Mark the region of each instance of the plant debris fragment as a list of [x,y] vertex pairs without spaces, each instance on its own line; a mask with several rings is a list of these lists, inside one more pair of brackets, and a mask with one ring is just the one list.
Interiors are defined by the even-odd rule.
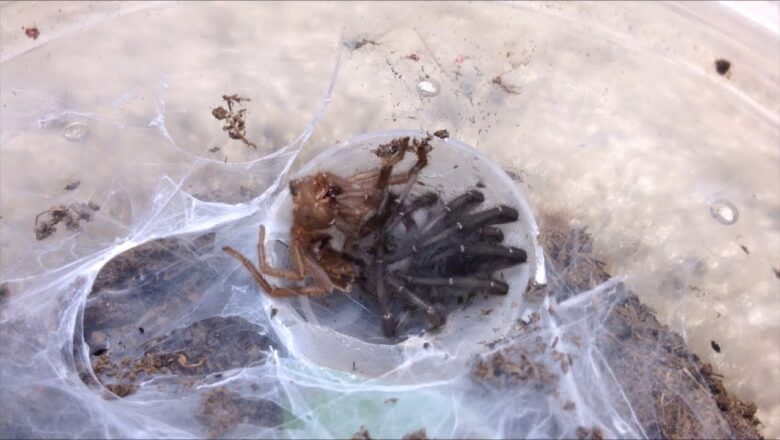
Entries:
[[599,427],[594,427],[590,429],[581,426],[576,429],[577,440],[603,440],[604,436],[603,432]]
[[437,137],[442,139],[446,139],[450,136],[447,130],[446,129],[442,129],[437,131],[432,134]]
[[345,42],[344,45],[346,47],[353,50],[357,50],[367,45],[381,45],[381,43],[371,40],[364,38],[358,41],[353,41]]
[[205,393],[202,397],[196,415],[197,420],[206,427],[210,438],[220,437],[232,431],[242,422],[265,427],[274,427],[283,424],[283,410],[275,403],[266,399],[248,399],[235,392],[228,390],[223,387],[218,387]]
[[226,103],[227,109],[221,106],[217,107],[212,110],[212,114],[217,120],[224,121],[223,130],[228,132],[230,139],[240,140],[249,147],[257,148],[256,144],[248,140],[246,136],[246,109],[242,109],[235,111],[234,106],[243,106],[242,102],[249,101],[251,99],[238,96],[236,93],[232,95],[223,95],[222,98]]
[[520,88],[512,85],[506,84],[503,80],[501,75],[500,75],[493,78],[491,82],[499,87],[508,94],[516,95],[520,94]]
[[115,394],[119,397],[125,397],[134,393],[137,391],[137,386],[130,384],[108,384],[104,386],[110,391]]
[[94,219],[95,212],[99,210],[100,206],[90,201],[85,203],[66,205],[58,205],[40,213],[36,216],[34,228],[36,239],[40,241],[52,235],[57,230],[56,226],[61,223],[65,225],[67,229],[73,231],[80,230],[80,221],[89,222]]

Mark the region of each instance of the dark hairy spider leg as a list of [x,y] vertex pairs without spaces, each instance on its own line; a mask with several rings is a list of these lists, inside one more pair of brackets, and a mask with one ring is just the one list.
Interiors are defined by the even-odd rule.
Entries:
[[380,307],[383,333],[388,337],[394,337],[398,326],[398,320],[389,309],[389,298],[385,289],[385,284],[383,280],[383,275],[381,267],[382,262],[375,262],[377,276],[375,280],[375,292]]
[[361,226],[359,236],[363,237],[377,230],[382,225],[386,224],[387,219],[391,216],[397,203],[399,202],[396,194],[388,191],[385,195],[376,212]]
[[[398,318],[390,311],[389,306],[390,298],[385,289],[385,272],[386,264],[384,260],[385,256],[385,248],[384,244],[389,236],[389,229],[383,227],[379,233],[376,243],[382,243],[375,249],[376,255],[373,263],[374,267],[374,292],[377,297],[382,315],[382,329],[386,337],[391,337],[395,336],[399,323]],[[385,198],[386,201],[373,219],[377,219],[378,224],[387,224],[387,219],[397,212],[396,208],[400,203],[396,195],[392,193],[388,192]]]
[[[384,250],[384,246],[376,246],[374,259],[369,264],[374,267],[371,272],[373,278],[366,284],[373,285],[371,289],[376,296],[380,308],[383,334],[387,337],[391,337],[395,336],[399,323],[398,318],[394,316],[389,307],[390,299],[385,289],[385,284],[384,279],[385,275]],[[379,233],[379,243],[383,242],[385,237],[383,233]],[[359,253],[364,254],[363,249]],[[364,258],[368,255],[360,255]]]
[[439,253],[428,260],[429,262],[433,262],[446,259],[455,256],[462,256],[465,258],[503,258],[515,264],[520,264],[526,262],[527,258],[526,252],[522,249],[514,247],[509,247],[487,243],[475,243],[465,244],[461,243],[453,246],[447,250]]
[[439,199],[438,195],[432,192],[427,192],[417,197],[405,206],[398,212],[398,216],[394,217],[392,221],[386,223],[384,227],[385,231],[392,231],[397,226],[399,222],[403,221],[409,230],[409,225],[406,220],[411,220],[411,216],[417,211],[421,209],[427,208],[436,203]]
[[436,231],[438,227],[446,226],[448,222],[446,221],[453,213],[458,214],[469,211],[484,201],[484,194],[475,190],[470,190],[441,207],[437,212],[433,214],[431,218],[426,225],[420,232],[420,239]]
[[454,276],[464,276],[480,274],[487,274],[519,265],[527,261],[527,254],[523,249],[492,244],[478,242],[467,244],[456,244],[437,254],[427,259],[421,266],[429,268],[435,273],[444,273]]
[[434,235],[420,240],[422,246],[437,242],[441,240],[446,239],[454,233],[471,230],[476,227],[496,224],[509,223],[517,220],[519,215],[517,210],[508,206],[500,205],[498,207],[460,217],[460,219],[455,221],[454,225],[449,227]]
[[495,244],[501,243],[504,239],[504,235],[502,230],[495,227],[488,226],[480,228],[479,233],[479,239],[483,241]]
[[508,292],[509,286],[505,283],[501,281],[493,279],[481,279],[474,277],[427,277],[413,276],[397,274],[399,278],[409,283],[426,286],[448,286],[456,288],[462,288],[481,289],[492,294],[504,295]]
[[517,220],[518,216],[518,212],[513,208],[501,205],[495,208],[480,212],[463,216],[453,216],[454,224],[425,239],[418,236],[414,244],[405,251],[387,258],[387,263],[395,265],[414,257],[415,255],[434,254],[438,251],[438,248],[450,245],[453,240],[463,240],[458,234],[465,233],[469,233],[479,226],[484,227],[488,225],[495,224],[508,223]]
[[419,309],[424,311],[429,321],[436,327],[442,326],[446,321],[446,319],[439,309],[434,306],[427,303],[410,289],[405,286],[394,277],[389,275],[388,281],[397,292],[405,297],[414,305]]

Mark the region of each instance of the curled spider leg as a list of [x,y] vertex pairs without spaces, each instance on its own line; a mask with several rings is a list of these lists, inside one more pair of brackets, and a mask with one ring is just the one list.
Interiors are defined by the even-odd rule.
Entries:
[[[397,197],[392,198],[386,196],[381,202],[377,210],[377,214],[368,219],[361,227],[361,237],[374,230],[382,224],[382,219],[379,213],[385,213],[390,208],[390,217],[393,217],[403,203],[411,188],[416,181],[420,171],[427,165],[430,148],[426,141],[416,146],[417,162],[405,173],[400,175],[401,183],[406,183]],[[382,166],[375,188],[378,191],[384,191],[390,183],[390,174],[393,167]]]
[[286,287],[280,286],[274,286],[269,283],[252,263],[252,262],[239,252],[230,246],[226,246],[222,249],[231,256],[239,261],[249,272],[260,286],[270,295],[276,297],[285,297],[305,295],[306,296],[321,296],[332,291],[332,287],[318,283],[315,275],[315,284],[311,285]]
[[278,277],[293,281],[302,280],[305,275],[305,270],[302,256],[300,248],[293,243],[291,247],[291,254],[294,270],[281,269],[272,267],[266,260],[265,247],[265,228],[263,224],[259,227],[257,248],[258,260],[258,266],[261,272],[271,276]]
[[382,159],[382,165],[380,169],[357,174],[352,176],[349,181],[353,186],[358,187],[366,186],[372,184],[378,189],[382,189],[388,185],[392,179],[391,175],[393,167],[402,161],[409,148],[410,137],[403,137],[379,146],[374,152]]
[[255,267],[252,262],[242,255],[241,253],[229,246],[226,246],[222,249],[231,256],[236,259],[246,268],[256,281],[263,289],[268,294],[275,297],[285,297],[298,295],[298,293],[288,288],[272,286]]

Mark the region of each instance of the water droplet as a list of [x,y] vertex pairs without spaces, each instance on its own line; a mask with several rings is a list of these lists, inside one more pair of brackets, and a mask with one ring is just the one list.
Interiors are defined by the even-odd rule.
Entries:
[[428,78],[429,79],[424,79],[417,83],[417,88],[420,96],[425,97],[432,97],[438,95],[440,90],[440,86],[435,80]]
[[64,128],[63,133],[65,138],[71,141],[77,141],[82,139],[88,134],[89,130],[88,125],[80,122],[74,122],[69,124]]
[[737,208],[729,201],[725,199],[718,199],[710,204],[710,212],[713,218],[714,218],[719,222],[725,225],[731,225],[737,222],[739,215]]

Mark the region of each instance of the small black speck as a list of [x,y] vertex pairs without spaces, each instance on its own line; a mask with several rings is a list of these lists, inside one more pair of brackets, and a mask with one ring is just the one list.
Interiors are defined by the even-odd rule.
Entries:
[[776,278],[780,279],[780,269],[776,268],[773,268],[773,271],[776,277]]
[[221,379],[223,377],[222,373],[218,373],[214,375],[214,378],[217,379]]
[[274,318],[278,312],[278,309],[274,307],[271,308],[270,317],[273,318]]
[[458,304],[462,304],[464,302],[464,298],[462,295],[457,297],[457,302]]
[[712,349],[716,352],[719,353],[721,352],[721,348],[718,343],[713,340],[711,340],[711,345]]
[[357,362],[353,361],[352,366],[352,371],[356,371],[356,363]]
[[715,66],[717,73],[721,75],[725,75],[729,72],[731,64],[728,60],[723,59],[719,59],[715,61]]
[[423,344],[423,348],[426,349],[428,349],[430,347],[430,343],[426,342]]
[[144,334],[145,333],[145,329],[143,327],[139,327],[138,330],[141,334]]
[[75,190],[79,186],[81,182],[77,180],[67,184],[64,188],[66,191],[70,191]]
[[485,188],[485,184],[483,182],[479,181],[480,182],[477,182],[475,186],[478,188]]
[[103,348],[97,350],[92,353],[93,356],[101,356],[107,353],[109,349]]
[[719,401],[717,404],[718,408],[722,411],[727,411],[728,409],[728,407],[723,403]]
[[208,150],[211,153],[215,153],[219,151],[220,151],[221,148],[219,146],[215,146]]
[[749,249],[744,245],[740,245],[740,247],[746,255],[749,255],[750,253]]

